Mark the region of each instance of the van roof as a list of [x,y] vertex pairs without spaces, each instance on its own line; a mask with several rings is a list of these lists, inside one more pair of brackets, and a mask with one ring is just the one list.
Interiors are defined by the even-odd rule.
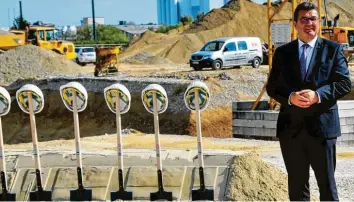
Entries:
[[260,40],[260,38],[258,37],[226,37],[222,38],[218,38],[211,41],[221,41],[225,42],[229,40],[240,40],[251,39],[255,39]]

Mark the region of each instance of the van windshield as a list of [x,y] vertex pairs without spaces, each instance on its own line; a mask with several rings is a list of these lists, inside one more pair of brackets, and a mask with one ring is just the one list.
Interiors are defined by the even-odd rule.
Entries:
[[214,42],[210,42],[205,45],[201,50],[202,51],[217,51],[221,50],[221,49],[225,42],[221,41],[212,41]]
[[83,48],[82,52],[95,52],[94,48]]

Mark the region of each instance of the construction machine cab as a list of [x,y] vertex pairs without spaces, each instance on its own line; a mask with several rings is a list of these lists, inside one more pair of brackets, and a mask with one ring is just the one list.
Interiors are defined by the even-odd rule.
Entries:
[[38,46],[47,49],[53,50],[53,51],[66,56],[69,60],[72,60],[76,58],[75,48],[73,43],[71,42],[67,42],[60,40],[56,39],[55,32],[56,28],[55,27],[35,26],[31,26],[27,28],[27,40],[29,44],[37,45]]

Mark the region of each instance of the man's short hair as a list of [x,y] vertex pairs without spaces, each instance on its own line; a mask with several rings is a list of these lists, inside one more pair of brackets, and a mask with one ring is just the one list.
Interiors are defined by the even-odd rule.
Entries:
[[296,8],[294,12],[294,21],[297,22],[298,18],[299,12],[303,10],[307,11],[312,10],[316,10],[319,15],[319,10],[317,6],[311,2],[304,2],[300,4],[299,4]]

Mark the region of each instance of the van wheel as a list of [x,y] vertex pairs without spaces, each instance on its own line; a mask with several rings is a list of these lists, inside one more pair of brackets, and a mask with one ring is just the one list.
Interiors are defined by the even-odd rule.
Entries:
[[212,69],[214,70],[218,70],[222,68],[222,62],[219,60],[215,60],[212,65]]
[[255,68],[259,68],[261,64],[261,62],[259,58],[254,58],[252,63],[252,67]]
[[193,66],[193,69],[196,71],[201,71],[203,68],[199,66]]

